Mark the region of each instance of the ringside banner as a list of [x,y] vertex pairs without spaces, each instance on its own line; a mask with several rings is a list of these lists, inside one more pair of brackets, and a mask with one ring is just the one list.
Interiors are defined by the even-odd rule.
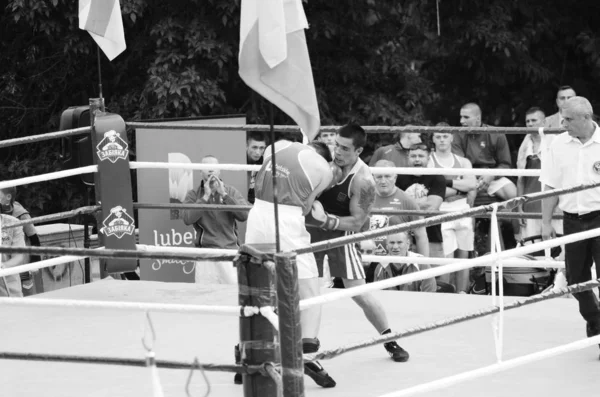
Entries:
[[[218,125],[245,125],[246,117],[237,115],[228,117],[178,120],[179,121],[159,120],[173,123],[215,125],[215,130],[178,130],[145,128],[136,130],[136,149],[137,161],[149,162],[200,163],[202,158],[207,155],[213,155],[222,163],[246,164],[246,135],[244,131],[223,131],[218,129]],[[181,203],[189,190],[196,189],[201,181],[201,172],[182,169],[165,170],[161,169],[139,169],[137,173],[138,202],[147,203]],[[181,214],[176,210],[140,209],[138,213],[139,217],[139,243],[147,245],[193,247],[197,236],[192,226],[186,226],[180,218]],[[142,280],[173,282],[194,282],[195,263],[191,261],[161,260],[140,260],[140,275]],[[248,189],[248,179],[247,172],[235,171],[221,171],[221,177],[225,183],[234,186],[246,197]],[[238,225],[242,239],[245,225]]]

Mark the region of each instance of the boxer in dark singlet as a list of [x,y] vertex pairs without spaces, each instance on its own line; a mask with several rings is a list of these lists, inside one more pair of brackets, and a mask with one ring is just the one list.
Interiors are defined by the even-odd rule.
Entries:
[[[366,221],[375,200],[375,183],[369,167],[359,157],[366,143],[366,133],[358,124],[349,124],[340,128],[336,136],[333,164],[341,170],[341,176],[332,187],[321,194],[313,204],[311,213],[307,217],[307,229],[311,236],[311,242],[314,243],[352,234],[361,230]],[[365,284],[365,275],[360,255],[355,244],[345,246],[315,253],[320,276],[323,276],[323,259],[327,255],[332,276],[341,278],[346,288]],[[367,318],[382,335],[391,332],[385,312],[378,300],[370,294],[363,294],[352,298],[363,310]],[[394,341],[383,344],[394,361],[403,362],[408,360],[409,354]]]

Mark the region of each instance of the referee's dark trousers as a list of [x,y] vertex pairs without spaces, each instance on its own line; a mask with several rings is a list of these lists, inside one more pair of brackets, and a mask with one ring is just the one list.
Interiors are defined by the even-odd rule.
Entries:
[[[592,279],[591,267],[594,261],[598,271],[600,268],[600,237],[595,237],[589,239],[572,243],[566,245],[565,250],[565,256],[567,279],[569,285],[586,282]],[[564,218],[563,223],[565,235],[586,231],[600,227],[600,211],[596,211],[583,215],[564,213]],[[579,309],[582,316],[589,324],[595,327],[600,327],[600,307],[599,302],[594,290],[587,291],[573,294],[579,303]]]

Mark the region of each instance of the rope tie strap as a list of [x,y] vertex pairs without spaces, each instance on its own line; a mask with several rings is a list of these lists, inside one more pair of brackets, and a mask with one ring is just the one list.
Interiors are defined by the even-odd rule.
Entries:
[[[504,323],[504,289],[503,266],[502,260],[496,255],[502,251],[500,239],[498,219],[497,217],[498,207],[497,203],[492,203],[493,210],[491,220],[491,254],[497,258],[492,264],[491,271],[492,305],[499,306],[499,313],[492,316],[492,324],[497,362],[502,362],[503,339]],[[498,284],[499,294],[497,294],[496,287],[496,270],[498,270]]]
[[[322,351],[318,353],[308,354],[303,355],[305,360],[324,360],[331,359],[340,355],[363,348],[378,345],[396,340],[402,338],[415,335],[460,323],[498,313],[500,309],[497,305],[462,315],[455,316],[425,325],[409,328],[395,333],[391,333],[376,337],[357,343],[339,347],[334,349]],[[560,297],[566,295],[591,290],[600,286],[600,277],[599,279],[577,284],[560,289],[554,290],[510,303],[505,306],[503,310],[511,310],[543,301]]]
[[266,306],[265,307],[261,307],[259,310],[260,314],[268,320],[273,326],[276,331],[279,331],[279,318],[272,307]]

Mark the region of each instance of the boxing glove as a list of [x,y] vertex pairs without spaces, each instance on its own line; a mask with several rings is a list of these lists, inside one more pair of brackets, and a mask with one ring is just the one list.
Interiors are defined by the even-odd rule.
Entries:
[[305,225],[310,226],[317,227],[329,230],[336,230],[338,227],[340,222],[339,218],[333,215],[326,213],[324,209],[322,204],[317,200],[315,200],[312,205],[311,211],[305,216]]

